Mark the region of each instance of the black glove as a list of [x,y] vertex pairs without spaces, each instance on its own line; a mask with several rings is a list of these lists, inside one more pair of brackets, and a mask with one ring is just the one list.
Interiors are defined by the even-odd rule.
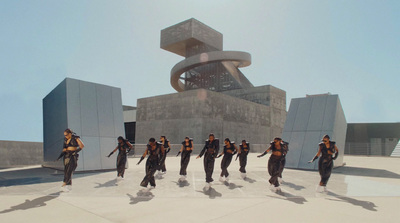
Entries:
[[338,150],[333,158],[333,160],[336,160],[339,155],[339,154]]
[[137,164],[138,166],[144,159],[143,155]]
[[267,154],[266,150],[265,152],[257,156],[259,158],[260,158],[266,155]]
[[236,149],[232,154],[233,155],[235,155],[237,153]]
[[216,158],[220,158],[222,155],[223,154],[218,154],[220,155],[216,156]]
[[170,151],[170,148],[168,148],[166,152],[167,153],[171,152]]
[[317,159],[320,158],[316,155],[312,160],[307,163],[312,163],[313,162]]
[[110,154],[106,157],[109,157],[115,152],[110,152]]
[[238,153],[235,159],[236,162],[240,154]]
[[180,150],[176,156],[178,157],[181,153]]
[[65,155],[65,152],[61,152],[57,159],[55,160],[58,161]]

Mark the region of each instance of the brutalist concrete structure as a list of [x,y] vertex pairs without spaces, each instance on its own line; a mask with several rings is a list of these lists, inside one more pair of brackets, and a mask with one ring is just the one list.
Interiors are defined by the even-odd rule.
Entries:
[[[251,55],[245,52],[235,51],[223,51],[222,34],[194,19],[190,19],[161,31],[161,48],[185,57],[185,59],[175,65],[171,71],[171,85],[178,93],[147,98],[138,99],[137,106],[136,133],[136,144],[145,144],[150,137],[158,137],[165,134],[172,144],[179,144],[187,136],[192,137],[195,144],[202,144],[211,131],[223,142],[223,138],[228,137],[232,140],[239,141],[245,139],[252,143],[265,145],[275,136],[281,136],[286,116],[286,92],[270,85],[254,87],[238,68],[251,65]],[[195,151],[202,148],[197,147]]]
[[124,132],[123,109],[121,97],[121,90],[118,88],[67,78],[53,90],[43,99],[43,117],[44,139],[43,150],[44,160],[43,166],[61,169],[63,168],[62,161],[54,162],[62,150],[64,137],[63,133],[66,128],[70,128],[80,136],[86,147],[80,153],[77,171],[115,169],[115,158],[107,158],[106,155],[117,145],[117,136],[124,136]]
[[346,136],[347,124],[343,110],[338,95],[324,94],[326,95],[320,95],[308,96],[304,98],[298,98],[292,99],[287,116],[282,136],[283,140],[289,142],[289,148],[290,150],[287,156],[286,167],[304,169],[318,169],[318,161],[311,164],[308,163],[315,155],[318,150],[318,145],[321,141],[323,135],[328,134],[332,141],[336,141],[336,144],[340,152],[339,157],[334,161],[334,166],[343,166],[343,158]]

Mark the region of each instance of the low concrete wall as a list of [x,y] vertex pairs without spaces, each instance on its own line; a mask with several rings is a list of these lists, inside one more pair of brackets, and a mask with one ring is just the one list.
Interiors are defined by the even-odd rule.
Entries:
[[0,141],[0,168],[5,168],[18,166],[33,165],[38,165],[42,164],[43,160],[43,143],[39,142],[31,142],[9,141]]

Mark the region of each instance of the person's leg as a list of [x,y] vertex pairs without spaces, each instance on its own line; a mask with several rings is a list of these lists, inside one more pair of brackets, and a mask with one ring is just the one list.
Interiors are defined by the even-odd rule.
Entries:
[[279,185],[278,179],[280,172],[279,173],[280,163],[280,159],[276,158],[278,157],[271,156],[268,166],[269,166],[270,177],[269,182],[276,187],[280,186]]
[[226,165],[227,161],[226,157],[228,157],[224,155],[221,161],[221,172],[220,177],[225,177],[227,173],[227,167]]
[[229,176],[228,168],[230,165],[232,160],[232,156],[228,155],[225,162],[225,177],[228,178]]
[[213,182],[212,174],[213,174],[215,160],[212,158],[208,158],[206,162],[206,182],[209,183]]
[[150,179],[150,170],[151,166],[149,160],[147,160],[146,163],[145,170],[145,174],[146,172],[145,176],[140,184],[140,186],[145,187],[147,187],[148,184]]

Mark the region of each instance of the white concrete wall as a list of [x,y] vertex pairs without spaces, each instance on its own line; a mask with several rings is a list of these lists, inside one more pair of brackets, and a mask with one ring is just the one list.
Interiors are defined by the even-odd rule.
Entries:
[[317,96],[312,96],[304,98],[300,98],[292,99],[286,120],[282,136],[283,140],[289,142],[289,148],[290,150],[287,156],[287,161],[286,166],[290,168],[309,169],[318,169],[317,162],[310,164],[307,162],[312,159],[318,150],[318,144],[321,140],[322,136],[326,134],[330,136],[332,141],[336,141],[338,147],[340,151],[340,155],[335,162],[335,166],[339,166],[343,164],[343,159],[345,140],[346,136],[347,124],[341,104],[338,95],[321,95]]

